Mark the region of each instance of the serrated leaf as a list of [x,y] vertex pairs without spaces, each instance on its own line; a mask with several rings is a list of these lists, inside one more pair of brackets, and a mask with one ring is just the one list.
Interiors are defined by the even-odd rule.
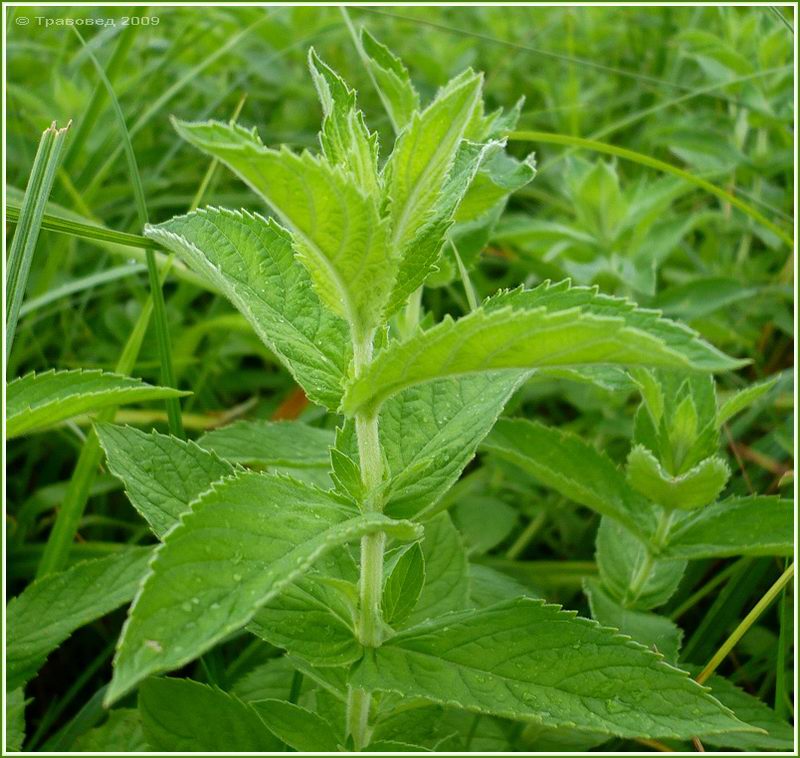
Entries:
[[174,526],[183,512],[187,511],[191,502],[208,489],[211,483],[234,473],[234,467],[191,441],[185,441],[153,431],[148,434],[137,429],[109,424],[97,424],[96,429],[100,443],[105,452],[110,472],[124,483],[129,501],[148,523],[159,540]]
[[115,658],[114,675],[105,699],[109,704],[123,695],[149,674],[174,669],[184,665],[251,620],[257,610],[305,572],[328,550],[376,530],[401,539],[416,539],[420,530],[409,522],[397,522],[379,514],[356,516],[325,492],[290,478],[252,472],[244,472],[216,484],[196,500],[156,551],[148,573],[131,608]]
[[584,590],[589,600],[592,617],[604,626],[615,628],[647,647],[661,653],[669,663],[676,664],[683,635],[682,630],[669,618],[652,613],[625,608],[607,593],[598,580],[588,579],[584,583]]
[[469,567],[470,583],[470,602],[474,607],[483,608],[493,605],[502,600],[510,600],[525,596],[536,597],[528,588],[515,579],[488,566],[471,563]]
[[133,597],[144,573],[152,552],[151,547],[135,547],[107,557],[81,562],[64,571],[48,575],[32,583],[18,596],[10,600],[7,607],[7,689],[12,690],[30,680],[44,663],[48,655],[80,627],[103,616],[130,601]]
[[139,694],[139,709],[147,742],[155,751],[176,752],[255,752],[280,751],[283,746],[280,740],[269,730],[253,707],[215,687],[184,679],[152,678],[142,683]]
[[664,556],[686,559],[717,558],[742,555],[765,556],[774,555],[791,556],[793,552],[794,518],[794,501],[774,496],[757,496],[730,498],[687,515],[673,527]]
[[348,87],[341,77],[319,58],[312,47],[308,55],[309,68],[323,109],[324,116],[319,138],[323,155],[333,165],[340,165],[351,174],[360,189],[367,194],[375,194],[379,191],[377,134],[369,132],[363,114],[357,107],[355,91]]
[[285,148],[278,150],[266,148],[254,133],[237,126],[213,122],[193,124],[176,122],[177,132],[191,144],[223,162],[264,199],[291,233],[296,253],[308,270],[317,292],[324,303],[335,313],[341,316],[362,336],[378,325],[394,280],[395,262],[389,255],[387,225],[380,217],[373,197],[363,194],[344,170],[333,166],[307,152],[297,155]]
[[341,408],[345,414],[375,413],[386,400],[403,389],[446,377],[500,370],[588,365],[648,365],[713,370],[726,370],[740,365],[704,342],[691,330],[660,318],[655,312],[638,309],[627,301],[598,295],[594,289],[570,288],[563,284],[503,294],[488,301],[482,307],[454,322],[449,316],[428,331],[419,331],[406,340],[393,342],[379,352],[367,370],[347,386]]
[[41,373],[30,373],[9,383],[6,390],[6,435],[9,439],[52,427],[72,417],[114,406],[160,399],[181,397],[190,394],[172,388],[149,385],[138,379],[98,370],[77,369],[62,371],[49,370]]
[[648,547],[616,521],[603,516],[596,536],[596,555],[598,568],[604,589],[626,608],[646,610],[665,604],[676,590],[685,572],[686,562],[679,559],[669,559],[660,555],[657,559],[650,556]]
[[115,752],[125,753],[138,752],[153,752],[146,740],[139,711],[131,708],[119,708],[111,711],[105,723],[98,727],[91,729],[78,737],[72,745],[72,752],[96,753]]
[[399,518],[419,517],[432,510],[442,495],[450,489],[474,455],[478,445],[492,427],[509,398],[527,376],[527,371],[513,374],[494,373],[437,381],[410,388],[397,394],[383,406],[379,420],[382,445],[391,475],[385,494],[387,514]]
[[624,476],[607,456],[575,435],[531,421],[520,419],[500,419],[483,443],[482,448],[511,462],[530,473],[542,484],[555,490],[567,498],[618,521],[635,533],[645,537],[655,530],[655,518],[647,502],[627,484]]
[[419,543],[414,543],[398,558],[384,582],[382,600],[383,618],[391,626],[401,623],[407,619],[416,606],[425,583],[425,558]]
[[666,472],[653,454],[643,446],[637,444],[629,455],[627,463],[627,480],[633,489],[664,508],[671,510],[695,510],[713,502],[724,488],[730,476],[730,471],[725,461],[716,456],[705,459],[686,472],[676,476],[672,476]]
[[794,734],[792,726],[777,715],[774,710],[755,697],[750,695],[721,676],[715,675],[708,679],[706,683],[711,689],[712,695],[735,713],[738,718],[755,727],[762,729],[765,733],[732,733],[717,735],[700,735],[704,743],[716,748],[740,750],[746,752],[775,751],[792,751],[794,746]]
[[390,312],[401,306],[412,292],[420,286],[432,270],[456,205],[465,192],[483,156],[484,146],[461,143],[480,104],[482,77],[468,72],[441,89],[434,101],[421,113],[415,113],[399,137],[384,169],[385,196],[389,202],[390,246],[401,255],[396,279],[390,299]]
[[469,566],[465,548],[458,532],[447,513],[440,513],[424,523],[425,532],[421,545],[425,566],[425,582],[413,610],[402,626],[407,627],[441,615],[468,607],[470,587]]
[[411,82],[408,71],[400,59],[393,54],[388,48],[374,38],[365,27],[361,27],[360,37],[361,48],[364,53],[366,67],[372,78],[396,134],[402,132],[412,118],[413,113],[419,109],[419,97]]
[[757,401],[772,389],[778,381],[779,376],[773,376],[761,382],[756,383],[737,392],[728,398],[721,404],[717,413],[717,424],[721,426],[731,419],[731,418],[747,408]]
[[324,719],[314,712],[295,704],[281,700],[270,699],[253,702],[253,707],[270,730],[288,746],[299,752],[335,752],[339,750],[339,741],[331,725]]
[[400,693],[409,697],[421,697],[476,712],[516,719],[526,719],[553,726],[575,726],[625,737],[689,738],[702,731],[709,734],[749,729],[684,673],[663,662],[656,654],[593,622],[537,600],[519,599],[482,610],[454,614],[401,633],[377,649],[369,651],[350,677],[352,685]]
[[26,702],[23,687],[18,687],[7,692],[5,700],[6,736],[5,749],[14,752],[22,750],[26,732],[25,713]]
[[341,385],[352,355],[348,325],[323,306],[304,267],[294,257],[291,237],[273,221],[242,211],[207,208],[145,229],[145,234],[176,254],[196,271],[215,284],[244,316],[262,341],[284,364],[311,399],[330,408],[335,408],[341,396]]
[[334,445],[334,434],[331,430],[317,428],[298,421],[241,420],[205,433],[198,438],[197,444],[228,461],[248,466],[276,466],[290,468],[328,467],[329,462],[329,448]]

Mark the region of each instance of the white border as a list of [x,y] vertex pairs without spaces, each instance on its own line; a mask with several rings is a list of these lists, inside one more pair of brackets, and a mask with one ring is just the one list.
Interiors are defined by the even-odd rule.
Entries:
[[[499,2],[495,3],[473,2],[366,2],[362,3],[290,2],[221,2],[213,5],[236,7],[334,7],[341,5],[348,7],[392,7],[407,8],[440,7],[596,7],[765,7],[766,3],[752,2],[607,2]],[[797,287],[798,264],[796,255],[798,238],[798,169],[797,165],[798,145],[798,41],[797,36],[798,2],[774,2],[768,6],[793,9],[794,49],[794,238],[793,285]],[[7,8],[22,7],[34,8],[53,7],[99,8],[136,7],[142,3],[128,2],[77,3],[43,1],[35,4],[12,0],[2,3],[2,66],[5,80],[7,73],[6,47],[7,23]],[[794,349],[794,415],[793,432],[795,456],[794,485],[795,518],[794,557],[798,556],[798,540],[797,505],[798,500],[797,461],[798,423],[797,405],[798,397],[797,378],[798,344],[795,334]],[[7,97],[4,85],[2,103],[3,245],[3,263],[7,258],[5,192],[7,173]],[[749,753],[726,751],[706,751],[710,755],[765,755],[790,756],[798,754],[798,658],[795,646],[794,674],[795,710],[795,752],[771,753]],[[5,515],[7,476],[0,474],[3,479],[2,501],[3,505],[2,536],[3,544],[2,589],[6,598],[6,573],[5,569],[6,523]],[[6,713],[3,707],[1,755],[68,755],[72,753],[38,752],[6,752]],[[148,9],[164,7],[208,7],[206,2],[152,2],[147,4]],[[6,326],[6,266],[2,265],[2,338],[4,342]],[[796,644],[798,631],[798,582],[795,574],[794,585],[794,631]],[[2,611],[2,663],[6,661],[5,602]],[[1,422],[3,438],[2,457],[2,472],[6,473],[5,416],[3,412]],[[557,754],[567,756],[600,755],[623,755],[615,752],[564,752]],[[526,755],[551,755],[543,752],[495,752],[487,755],[509,756]],[[108,752],[100,755],[121,756],[131,755],[146,756],[158,754],[142,752]],[[283,753],[252,753],[232,752],[213,755],[287,755]],[[5,354],[3,350],[3,373],[2,404],[5,409],[5,383],[6,375]],[[2,666],[2,697],[5,704],[6,667]],[[798,298],[795,290],[794,309],[794,324],[798,324]],[[208,753],[192,752],[176,752],[169,755],[204,756]],[[296,753],[300,755],[342,756],[338,753]],[[416,756],[420,753],[384,753],[375,755],[395,755]],[[673,752],[679,756],[697,756],[696,752]],[[440,755],[476,755],[476,753],[436,753]]]

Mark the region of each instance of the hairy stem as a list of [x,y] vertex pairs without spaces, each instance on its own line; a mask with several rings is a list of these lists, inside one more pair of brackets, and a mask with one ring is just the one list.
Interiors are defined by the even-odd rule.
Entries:
[[[356,632],[360,643],[366,647],[379,647],[383,639],[383,623],[381,609],[385,541],[385,533],[376,533],[362,537],[361,543],[361,559],[359,585],[359,607]],[[363,509],[367,511],[380,511],[382,506],[380,499],[380,487],[383,476],[383,460],[379,437],[378,420],[376,415],[357,414],[355,421],[361,476],[365,494]],[[350,689],[348,693],[347,714],[347,729],[354,742],[357,751],[369,744],[369,713],[371,694],[362,689]],[[354,367],[356,376],[360,376],[372,360],[373,333],[354,341]]]

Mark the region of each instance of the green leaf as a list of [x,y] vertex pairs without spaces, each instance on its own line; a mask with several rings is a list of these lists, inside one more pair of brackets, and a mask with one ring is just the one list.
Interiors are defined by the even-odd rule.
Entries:
[[389,204],[390,248],[400,253],[398,275],[390,297],[390,312],[401,306],[434,268],[437,256],[457,204],[465,192],[483,158],[485,146],[462,142],[471,121],[478,111],[480,104],[482,76],[466,72],[440,90],[435,100],[421,113],[414,113],[409,123],[400,135],[384,169],[385,196]]
[[8,439],[43,430],[56,425],[74,416],[95,412],[108,407],[159,399],[185,396],[189,393],[166,387],[153,386],[134,378],[101,371],[76,369],[63,371],[50,370],[42,373],[32,373],[8,383],[6,398],[6,435]]
[[536,597],[530,589],[515,579],[488,566],[471,563],[469,567],[470,581],[470,602],[474,607],[483,608],[493,605],[502,600],[510,600],[525,596]]
[[455,321],[449,317],[426,331],[420,331],[404,341],[393,342],[379,352],[368,369],[346,387],[341,409],[346,414],[375,413],[388,398],[406,388],[450,376],[459,376],[496,370],[547,367],[572,367],[586,364],[667,366],[705,370],[727,370],[741,365],[701,340],[695,332],[659,317],[655,312],[638,309],[628,301],[599,295],[591,288],[570,288],[566,282],[558,285],[543,285],[534,290],[520,290],[502,294],[488,301],[479,309]]
[[26,727],[25,718],[25,710],[26,702],[23,687],[19,687],[7,692],[5,703],[6,727],[6,740],[5,749],[13,752],[21,751],[24,743]]
[[253,702],[253,707],[270,730],[288,746],[299,752],[335,752],[339,750],[339,741],[333,728],[325,719],[310,710],[286,701],[275,699]]
[[269,730],[253,707],[215,687],[184,679],[152,678],[142,683],[139,694],[139,707],[146,740],[153,750],[169,752],[254,752],[281,751],[282,742]]
[[[282,656],[275,658],[270,658],[265,662],[255,666],[242,676],[236,679],[230,689],[231,694],[246,702],[251,702],[268,699],[289,699],[292,689],[292,684],[297,670],[288,656]],[[301,695],[314,683],[309,679],[304,678],[301,687]]]
[[596,555],[598,567],[604,589],[625,607],[646,610],[665,604],[676,590],[686,568],[686,562],[678,559],[652,558],[646,545],[613,519],[602,517],[596,540]]
[[666,472],[653,454],[642,445],[636,445],[629,454],[627,465],[627,479],[632,488],[655,503],[669,510],[694,510],[712,503],[724,488],[730,476],[730,471],[725,461],[716,456],[707,458],[686,472],[676,476],[672,476]]
[[393,54],[388,48],[374,38],[365,27],[361,27],[360,44],[365,57],[365,64],[396,133],[401,133],[411,120],[413,115],[419,108],[419,96],[412,84],[408,71],[400,59]]
[[575,435],[528,420],[503,418],[499,421],[483,443],[482,448],[511,462],[533,475],[540,483],[555,490],[565,497],[620,522],[633,532],[646,538],[655,528],[654,516],[646,501],[628,485],[623,475],[608,457]]
[[672,528],[664,555],[673,558],[691,559],[716,558],[744,555],[761,556],[791,556],[793,552],[794,518],[794,501],[774,496],[756,496],[730,498],[687,515]]
[[325,492],[286,477],[244,471],[234,477],[217,482],[197,500],[157,550],[148,573],[131,608],[114,662],[114,675],[105,699],[110,704],[150,674],[183,666],[250,621],[257,610],[305,572],[329,549],[379,530],[401,539],[418,539],[420,529],[409,522],[397,522],[379,514],[356,516]]
[[348,87],[339,75],[319,58],[312,47],[308,55],[309,68],[322,105],[324,117],[319,137],[323,155],[333,165],[341,166],[352,175],[360,189],[367,194],[377,194],[379,190],[377,134],[369,132],[362,113],[357,107],[355,91]]
[[779,376],[773,376],[761,382],[759,382],[735,393],[724,401],[720,406],[717,415],[717,425],[721,426],[733,417],[757,401],[772,389],[778,381]]
[[414,543],[400,555],[385,580],[382,599],[383,615],[384,620],[390,625],[400,624],[407,619],[416,606],[425,583],[425,558],[419,543]]
[[[308,270],[317,292],[324,303],[335,313],[343,317],[362,336],[378,325],[394,279],[395,263],[388,255],[387,224],[380,218],[374,197],[363,194],[344,170],[306,152],[297,155],[285,148],[278,150],[266,148],[255,133],[237,126],[213,122],[193,124],[175,121],[175,126],[179,134],[191,144],[223,162],[264,199],[291,233],[296,253]],[[284,284],[276,293],[282,297],[287,291]]]
[[403,625],[407,627],[434,618],[452,611],[458,611],[468,607],[470,587],[469,566],[465,549],[459,533],[447,513],[440,513],[424,523],[424,537],[421,544],[425,568],[425,582],[414,609]]
[[676,664],[683,635],[681,629],[668,618],[657,614],[634,610],[624,607],[608,594],[597,580],[587,579],[584,583],[584,589],[588,597],[593,618],[604,626],[616,628],[636,641],[662,654],[669,663]]
[[478,445],[492,427],[507,401],[527,376],[527,372],[495,373],[437,381],[407,389],[387,401],[380,414],[379,423],[382,445],[390,474],[385,496],[387,513],[398,518],[418,517],[432,510],[442,495],[450,489],[474,455]]
[[70,636],[74,630],[109,613],[132,599],[140,582],[153,550],[145,546],[130,548],[108,557],[81,562],[64,571],[49,575],[32,583],[18,596],[10,600],[7,607],[7,689],[13,690],[31,679],[44,663],[48,655]]
[[774,710],[719,675],[714,675],[705,682],[711,689],[712,695],[725,706],[733,711],[739,719],[753,726],[764,730],[767,734],[751,733],[730,733],[718,735],[701,735],[703,743],[719,749],[732,749],[748,752],[775,751],[792,751],[794,746],[794,735],[792,726],[777,715]]
[[368,654],[350,678],[353,686],[400,693],[408,697],[420,697],[470,710],[515,719],[526,719],[553,726],[574,726],[625,737],[689,738],[700,732],[709,734],[748,729],[686,674],[664,663],[656,654],[593,622],[537,600],[519,599],[481,610],[454,614],[401,633]]
[[177,523],[181,514],[189,509],[189,504],[209,488],[211,483],[234,473],[234,467],[191,441],[185,441],[153,431],[148,434],[137,429],[109,424],[97,424],[96,429],[99,441],[105,452],[110,472],[124,483],[129,501],[148,523],[159,540]]
[[223,293],[244,316],[264,343],[283,362],[310,399],[334,409],[341,398],[341,385],[351,358],[350,336],[347,324],[322,305],[303,266],[294,257],[291,237],[273,221],[266,220],[259,215],[212,208],[207,208],[145,229],[146,234],[176,254]]
[[131,708],[119,708],[111,711],[105,723],[84,733],[77,738],[71,748],[72,752],[96,753],[113,752],[127,753],[134,752],[153,752],[146,740],[139,711]]
[[327,468],[329,464],[329,450],[334,444],[334,434],[331,430],[317,428],[298,421],[284,421],[274,422],[263,420],[242,420],[205,433],[196,441],[201,447],[212,451],[227,461],[248,466],[273,466],[287,468]]
[[506,539],[514,528],[518,519],[518,511],[499,497],[494,495],[469,494],[460,498],[451,511],[451,516],[463,539],[467,550],[470,556],[480,555],[488,552]]

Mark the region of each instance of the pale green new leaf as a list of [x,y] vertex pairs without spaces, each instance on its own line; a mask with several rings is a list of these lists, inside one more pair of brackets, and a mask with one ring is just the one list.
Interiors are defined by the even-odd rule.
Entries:
[[176,527],[167,534],[155,554],[148,573],[131,608],[114,662],[114,675],[105,702],[114,702],[149,674],[176,669],[197,657],[229,634],[248,624],[258,609],[304,573],[328,550],[377,530],[405,540],[417,539],[421,530],[409,522],[397,522],[379,514],[356,516],[325,492],[287,477],[244,471],[234,477],[217,482],[195,502]]
[[79,563],[64,571],[49,575],[30,584],[21,594],[10,601],[7,607],[7,658],[6,663],[7,689],[12,690],[30,680],[44,663],[48,655],[80,627],[103,616],[130,601],[133,597],[145,571],[152,552],[151,547],[127,548],[118,554]]
[[674,476],[667,473],[653,454],[642,445],[636,445],[630,452],[627,463],[627,479],[632,488],[659,505],[670,510],[694,510],[712,503],[724,488],[730,476],[730,471],[725,461],[716,456],[706,458],[684,473]]
[[258,215],[221,209],[207,208],[145,229],[146,235],[175,253],[191,267],[217,287],[245,317],[259,337],[284,364],[311,399],[334,409],[341,398],[341,386],[351,358],[350,336],[347,324],[324,307],[314,289],[307,271],[294,257],[291,236],[275,223]]
[[215,453],[225,460],[247,466],[273,466],[287,468],[327,468],[329,464],[329,450],[334,444],[334,432],[310,426],[299,421],[240,420],[226,426],[206,432],[197,441],[199,446]]
[[406,620],[416,606],[425,583],[425,558],[419,543],[414,543],[402,554],[394,564],[384,583],[382,602],[383,618],[391,626],[401,623]]
[[153,386],[134,378],[101,371],[76,369],[61,371],[50,370],[42,373],[31,373],[8,383],[6,394],[6,435],[8,439],[49,428],[75,416],[95,412],[108,407],[160,399],[179,397],[189,394],[172,388]]
[[335,752],[339,750],[339,740],[332,726],[318,714],[290,702],[276,699],[270,699],[255,702],[251,705],[271,731],[284,743],[298,752]]
[[665,553],[668,557],[688,559],[717,558],[743,555],[764,556],[774,555],[791,556],[793,552],[794,519],[794,501],[774,496],[755,496],[730,498],[687,515],[673,527]]
[[733,417],[757,401],[772,389],[778,381],[779,376],[773,376],[761,382],[756,383],[737,392],[732,395],[721,404],[717,412],[717,425],[721,426]]
[[565,497],[620,522],[632,531],[644,537],[652,533],[655,527],[655,519],[647,502],[627,484],[624,476],[608,457],[575,435],[531,421],[520,419],[501,419],[483,442],[482,448],[511,462],[533,475],[540,483],[555,490]]
[[78,737],[73,744],[71,751],[94,754],[109,752],[127,753],[136,752],[153,752],[146,740],[139,711],[131,708],[119,708],[111,711],[105,723],[98,727],[91,729]]
[[481,610],[454,614],[401,633],[373,651],[369,651],[350,677],[353,685],[427,699],[477,712],[515,719],[525,719],[552,726],[572,726],[625,737],[689,738],[699,732],[708,734],[749,729],[684,673],[663,662],[657,654],[593,622],[537,600],[519,599]]
[[450,376],[459,376],[496,370],[565,367],[585,365],[649,365],[702,370],[728,370],[740,364],[701,340],[695,332],[659,317],[655,312],[638,309],[628,301],[602,296],[591,288],[570,288],[564,283],[550,287],[541,286],[535,290],[506,293],[487,301],[484,306],[454,322],[449,316],[427,331],[420,331],[404,341],[393,342],[379,352],[368,369],[347,386],[341,408],[346,414],[373,413],[390,397],[408,387]]
[[234,473],[235,467],[191,441],[185,441],[153,431],[148,434],[137,429],[109,424],[97,424],[96,429],[100,443],[105,452],[110,472],[124,483],[129,501],[148,523],[159,540],[177,523],[181,514],[188,510],[190,503],[209,488],[211,483]]
[[153,750],[168,752],[257,752],[280,751],[284,745],[267,727],[255,709],[237,698],[215,687],[186,679],[152,678],[142,684],[139,694],[139,707],[146,740]]
[[323,109],[324,119],[319,137],[323,155],[333,165],[340,165],[350,173],[363,192],[376,195],[379,191],[378,170],[378,153],[377,134],[369,132],[362,112],[357,108],[356,94],[342,79],[339,75],[319,58],[312,47],[308,55],[309,68]]
[[669,663],[677,662],[683,634],[682,630],[669,618],[653,613],[625,608],[607,593],[600,582],[594,579],[586,579],[584,583],[584,590],[588,598],[593,618],[605,627],[614,627],[638,642],[662,654]]
[[360,34],[360,44],[365,57],[366,67],[372,78],[396,134],[400,134],[411,120],[413,115],[419,108],[419,96],[411,82],[409,73],[402,61],[385,46],[374,38],[364,26]]
[[[380,218],[375,197],[363,194],[346,171],[308,153],[294,154],[285,147],[279,150],[266,148],[255,133],[237,126],[213,122],[195,124],[176,122],[177,132],[190,143],[224,163],[264,199],[284,226],[291,231],[296,253],[308,270],[319,296],[333,312],[345,318],[354,329],[363,335],[378,325],[394,279],[396,261],[390,257],[386,223]],[[287,291],[285,286],[280,288],[280,297]]]

